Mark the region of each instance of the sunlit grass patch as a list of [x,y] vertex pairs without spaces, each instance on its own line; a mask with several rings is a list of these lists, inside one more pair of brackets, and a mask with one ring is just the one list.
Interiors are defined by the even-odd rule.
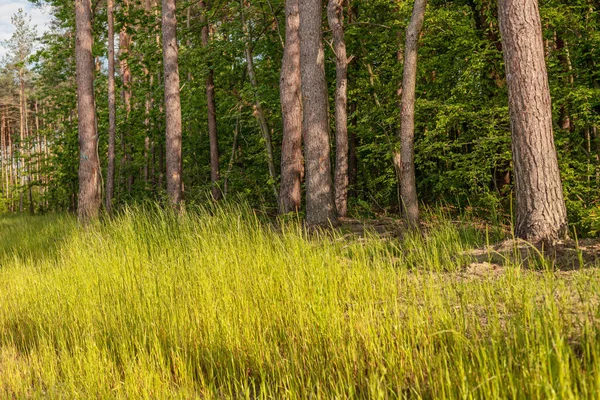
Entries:
[[[0,219],[0,226],[10,229],[0,233],[0,389],[3,397],[125,398],[224,398],[236,397],[279,398],[396,398],[593,398],[600,392],[598,303],[600,276],[594,267],[571,272],[531,271],[514,264],[508,257],[495,273],[471,273],[465,250],[486,244],[486,233],[442,220],[425,234],[382,238],[374,232],[353,236],[340,231],[306,232],[299,221],[266,224],[245,206],[191,210],[180,216],[157,209],[129,210],[114,218],[80,229],[69,216]],[[62,238],[47,257],[40,247],[49,231]]]

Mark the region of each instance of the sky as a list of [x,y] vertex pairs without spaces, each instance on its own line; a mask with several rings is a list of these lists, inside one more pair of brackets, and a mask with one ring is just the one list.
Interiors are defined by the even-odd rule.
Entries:
[[14,31],[14,28],[11,22],[11,17],[21,8],[30,16],[32,25],[37,25],[38,34],[41,35],[46,30],[50,20],[50,15],[47,9],[35,7],[26,0],[0,0],[0,60],[5,56],[6,52],[5,48],[1,45],[2,41],[9,39]]

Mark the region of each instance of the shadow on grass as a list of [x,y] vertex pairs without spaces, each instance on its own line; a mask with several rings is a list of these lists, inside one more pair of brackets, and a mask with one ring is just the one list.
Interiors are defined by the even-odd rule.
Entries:
[[466,253],[475,263],[500,266],[507,263],[534,270],[557,270],[568,271],[600,266],[600,240],[587,239],[576,242],[572,240],[563,241],[547,247],[541,243],[537,244],[532,244],[520,239],[508,239],[497,244],[472,250]]
[[72,216],[66,215],[49,214],[41,216],[15,215],[0,215],[0,267],[9,259],[29,259],[35,261],[55,256],[62,243],[69,240],[77,229],[76,219]]

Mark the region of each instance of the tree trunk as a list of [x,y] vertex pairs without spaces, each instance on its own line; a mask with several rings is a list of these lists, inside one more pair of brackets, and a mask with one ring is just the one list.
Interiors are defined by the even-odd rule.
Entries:
[[[35,140],[36,144],[34,146],[34,152],[36,156],[36,173],[35,180],[40,181],[41,179],[40,163],[41,153],[41,144],[40,127],[38,107],[38,101],[36,100],[34,101],[35,123],[35,133],[36,131]],[[41,194],[41,184],[38,192]]]
[[356,189],[358,174],[358,156],[357,152],[358,142],[355,131],[356,131],[358,125],[357,110],[357,104],[355,100],[349,104],[349,113],[351,117],[350,122],[350,127],[348,136],[349,138],[349,149],[348,172],[348,181],[351,191],[350,196],[357,196],[357,187]]
[[334,201],[331,173],[328,113],[328,96],[324,66],[324,56],[321,20],[322,10],[322,0],[303,0],[299,2],[300,26],[301,88],[303,103],[303,130],[305,138],[306,200],[306,222],[310,225],[318,225],[337,224],[337,219]]
[[7,167],[7,152],[5,136],[6,135],[5,124],[5,115],[2,109],[0,116],[0,171],[2,175],[1,185],[4,196],[8,201],[8,185],[4,186],[7,176],[7,172],[8,168],[4,168]]
[[281,177],[279,199],[279,212],[283,214],[300,211],[301,205],[301,184],[303,176],[302,139],[302,109],[300,63],[300,50],[298,0],[286,0],[286,19],[285,42],[280,79],[280,96],[281,100],[283,129],[281,164]]
[[336,59],[336,80],[335,103],[335,125],[336,157],[334,186],[335,190],[335,203],[338,216],[345,217],[347,213],[348,171],[348,139],[347,116],[347,76],[348,60],[347,58],[343,24],[343,0],[329,0],[327,11],[329,25],[332,32],[333,41]]
[[593,135],[595,139],[596,149],[595,159],[596,161],[596,185],[600,187],[600,129],[593,125],[592,129]]
[[108,32],[108,96],[109,126],[108,149],[107,176],[106,180],[105,207],[108,214],[112,214],[112,202],[114,194],[115,153],[116,117],[115,81],[114,77],[115,71],[114,58],[114,0],[107,0]]
[[[348,115],[350,119],[348,133],[349,146],[348,167],[348,174],[349,196],[352,197],[356,197],[358,192],[357,190],[358,172],[358,142],[356,134],[358,124],[357,101],[353,100],[348,105]],[[355,3],[348,1],[347,3],[347,11],[348,21],[351,25],[356,18],[358,7]],[[348,73],[349,87],[351,79],[355,79],[356,72],[351,76],[350,71],[356,71],[359,69],[355,67],[350,70],[350,66],[358,64],[358,58],[354,56],[352,63],[349,59],[348,64],[349,71]]]
[[164,88],[166,123],[166,158],[167,180],[167,192],[173,207],[179,209],[182,196],[182,128],[179,79],[178,60],[178,52],[176,34],[176,5],[175,0],[162,0],[163,57],[164,71]]
[[23,199],[24,195],[23,191],[25,182],[25,147],[24,149],[26,134],[26,110],[25,87],[23,68],[19,69],[19,104],[20,126],[19,154],[20,168],[20,186],[19,194],[20,192],[19,203],[19,212],[23,213]]
[[[560,63],[562,64],[564,72],[569,74],[567,81],[565,84],[572,89],[573,83],[572,66],[567,43],[554,31],[555,47],[558,54],[557,57]],[[559,117],[559,126],[563,129],[573,132],[574,128],[568,104],[563,104],[560,106]]]
[[28,173],[27,178],[28,193],[29,205],[29,213],[32,215],[36,214],[35,213],[35,206],[33,200],[32,190],[31,175],[29,174]]
[[33,164],[32,157],[33,157],[34,143],[33,143],[31,131],[29,127],[28,122],[29,110],[28,112],[26,97],[25,98],[24,110],[25,108],[25,116],[27,137],[28,139],[26,144],[27,146],[28,163],[27,168],[27,184],[29,204],[29,211],[32,216],[34,214],[35,206],[33,201],[32,186],[32,173],[31,169]]
[[129,116],[131,109],[131,99],[132,95],[131,90],[131,72],[127,58],[129,53],[130,39],[128,33],[123,29],[119,34],[119,60],[121,72],[121,77],[123,86],[122,95],[123,100],[125,107],[126,115]]
[[[218,143],[218,137],[216,113],[215,91],[214,78],[214,70],[210,65],[206,78],[206,90],[209,138],[210,158],[211,182],[211,193],[214,200],[221,200],[223,196],[220,184],[219,154]],[[205,2],[201,0],[200,5],[202,13],[202,46],[206,48],[209,44],[210,34],[210,25],[206,16],[207,8]]]
[[515,173],[516,215],[515,233],[518,237],[534,242],[542,241],[551,243],[568,235],[567,216],[555,147],[553,139],[551,104],[545,60],[540,19],[537,0],[499,0],[498,9],[509,96],[509,107],[511,120],[513,157]]
[[[144,123],[146,134],[144,141],[145,150],[144,153],[144,177],[145,189],[148,190],[153,186],[150,177],[150,157],[151,159],[150,153],[153,146],[153,142],[150,137],[151,127],[150,112],[154,103],[153,91],[154,85],[154,75],[150,73],[148,67],[151,62],[147,60],[143,60],[145,65],[143,69],[145,78],[148,85],[148,89],[145,95],[145,116]],[[149,0],[144,0],[144,10],[146,17],[152,18],[152,2]]]
[[92,54],[93,39],[92,30],[92,21],[91,0],[75,0],[76,20],[76,69],[79,141],[80,154],[79,171],[79,192],[78,215],[80,221],[85,222],[98,216],[101,203],[100,182],[100,167],[98,153],[98,136],[97,132],[93,81],[94,77],[94,60]]
[[241,13],[242,25],[243,31],[246,37],[245,44],[245,52],[248,76],[254,91],[255,103],[255,114],[259,123],[265,144],[265,148],[267,155],[267,160],[270,179],[272,183],[273,191],[276,198],[278,195],[275,184],[277,177],[274,161],[272,141],[270,130],[258,93],[258,85],[254,68],[253,60],[251,39],[249,30],[245,20],[243,9],[243,2],[240,2],[242,7]]
[[419,210],[415,176],[414,153],[414,116],[417,66],[418,42],[423,26],[427,0],[415,0],[411,20],[406,31],[404,63],[402,90],[400,141],[401,145],[400,160],[401,164],[400,183],[400,189],[404,218],[411,229],[419,229]]
[[[128,60],[131,42],[130,37],[126,29],[126,23],[119,33],[119,57],[123,89],[122,96],[125,106],[125,117],[128,121],[131,111],[131,101],[132,97],[131,80],[131,71]],[[126,174],[125,181],[126,189],[129,194],[133,190],[133,175],[131,166],[132,162],[131,145],[127,143],[127,129],[121,131],[121,147],[123,152],[122,163]],[[129,16],[129,0],[124,0],[123,3],[125,17]]]
[[[14,213],[13,192],[13,185],[14,179],[13,181],[14,169],[14,156],[12,134],[9,120],[6,120],[6,128],[7,142],[9,154],[9,170],[7,186],[7,192],[9,199],[10,211]],[[8,112],[7,117],[8,119]],[[8,107],[5,108],[8,109]]]
[[229,178],[233,169],[233,165],[235,161],[238,138],[241,128],[241,113],[244,106],[240,103],[237,113],[236,117],[236,121],[232,146],[231,154],[226,173],[224,178],[223,187],[223,193],[226,199],[228,192],[228,186]]

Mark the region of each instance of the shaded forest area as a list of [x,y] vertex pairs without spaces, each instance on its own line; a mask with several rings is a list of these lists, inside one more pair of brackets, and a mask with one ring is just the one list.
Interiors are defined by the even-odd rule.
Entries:
[[[149,201],[197,204],[213,199],[242,199],[274,211],[305,211],[307,220],[318,224],[342,216],[400,215],[404,204],[407,221],[418,224],[418,210],[412,205],[440,206],[506,224],[523,207],[530,195],[515,193],[515,164],[511,150],[511,116],[504,60],[510,23],[501,36],[498,8],[515,6],[511,1],[470,0],[415,2],[391,0],[307,1],[178,1],[131,1],[50,1],[53,21],[45,36],[36,39],[26,13],[15,15],[16,34],[5,44],[8,52],[0,73],[1,163],[0,210],[38,213],[54,210],[82,210],[80,196],[85,192],[93,199],[89,214],[95,214],[102,201],[107,211]],[[551,98],[551,125],[543,132],[555,145],[569,223],[582,235],[596,235],[600,229],[600,22],[599,3],[594,0],[547,0],[539,3],[542,47]],[[409,97],[411,84],[414,88],[414,126],[400,104]],[[513,131],[520,113],[529,121],[527,95],[522,105],[514,101]],[[76,76],[80,77],[79,91],[86,85],[93,97],[80,95],[79,115]],[[97,159],[82,179],[77,171]],[[558,226],[565,222],[558,197]],[[548,169],[543,166],[538,184],[547,180]],[[410,162],[412,141],[410,127],[414,136],[414,164]],[[180,134],[181,155],[172,147]],[[417,11],[420,4],[424,14],[419,27]],[[313,70],[300,70],[300,60],[314,60],[303,64]],[[532,159],[546,160],[553,149]],[[85,80],[81,71],[88,71],[93,80]],[[416,67],[412,79],[407,66]],[[523,65],[536,65],[525,57]]]

